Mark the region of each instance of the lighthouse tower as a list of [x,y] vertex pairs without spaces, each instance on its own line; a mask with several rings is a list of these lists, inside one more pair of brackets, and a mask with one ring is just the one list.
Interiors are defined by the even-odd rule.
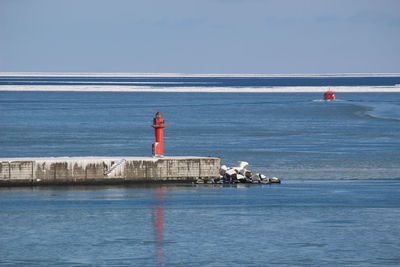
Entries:
[[159,112],[157,112],[154,119],[153,120],[153,124],[152,126],[155,130],[155,143],[152,144],[152,150],[153,156],[158,157],[163,157],[164,155],[164,136],[163,131],[166,126],[164,123],[164,119],[162,118],[162,114]]

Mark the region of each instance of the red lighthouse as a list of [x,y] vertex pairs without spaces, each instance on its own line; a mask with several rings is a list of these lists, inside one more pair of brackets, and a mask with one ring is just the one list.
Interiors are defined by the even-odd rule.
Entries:
[[152,126],[155,130],[155,143],[152,144],[152,150],[153,156],[158,157],[163,157],[164,155],[164,149],[163,151],[164,144],[164,140],[163,131],[166,126],[164,123],[164,119],[162,118],[162,114],[159,112],[157,112],[154,119],[153,120],[153,124]]

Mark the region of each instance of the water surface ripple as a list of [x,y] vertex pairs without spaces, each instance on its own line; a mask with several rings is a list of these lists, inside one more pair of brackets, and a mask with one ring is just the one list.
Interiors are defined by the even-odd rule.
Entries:
[[400,180],[358,181],[293,181],[273,186],[206,186],[186,185],[141,187],[135,186],[123,186],[8,188],[0,188],[0,265],[11,266],[24,265],[41,266],[60,265],[71,266],[102,265],[121,266],[125,265],[146,266],[163,265],[194,266],[263,266],[268,265],[291,266],[384,266],[398,266],[400,262],[399,254],[400,242],[398,238],[400,231]]

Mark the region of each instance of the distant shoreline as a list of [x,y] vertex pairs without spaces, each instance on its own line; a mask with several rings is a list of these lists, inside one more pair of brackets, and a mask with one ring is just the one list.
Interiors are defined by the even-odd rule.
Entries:
[[[0,91],[16,91],[21,92],[25,91],[48,92],[143,92],[174,93],[320,93],[325,91],[329,88],[326,86],[293,86],[271,87],[164,87],[130,86],[97,86],[75,85],[0,85]],[[400,86],[338,86],[334,87],[330,87],[333,91],[341,93],[361,93],[365,92],[376,93],[396,93],[400,92]]]
[[0,77],[46,77],[236,77],[240,78],[247,77],[260,77],[260,78],[264,77],[268,78],[269,77],[274,78],[281,77],[285,78],[294,77],[322,77],[320,78],[329,77],[400,77],[400,73],[325,73],[321,74],[315,73],[302,73],[280,74],[219,74],[211,73],[207,74],[197,73],[189,74],[191,73],[76,73],[70,72],[72,73],[47,72],[0,72]]

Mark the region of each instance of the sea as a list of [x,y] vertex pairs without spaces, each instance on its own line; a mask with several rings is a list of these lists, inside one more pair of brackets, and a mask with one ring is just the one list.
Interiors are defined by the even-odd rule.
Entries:
[[[0,79],[0,158],[78,156],[150,156],[154,133],[151,125],[155,112],[161,112],[166,122],[165,135],[165,154],[173,156],[213,156],[221,158],[222,164],[234,167],[239,160],[249,162],[249,170],[282,179],[281,185],[208,185],[186,184],[102,186],[0,187],[0,266],[290,266],[400,266],[400,260],[400,88],[400,75],[374,76],[224,76],[74,75],[13,75],[1,74]],[[336,101],[322,101],[323,92],[329,89],[336,92]]]

